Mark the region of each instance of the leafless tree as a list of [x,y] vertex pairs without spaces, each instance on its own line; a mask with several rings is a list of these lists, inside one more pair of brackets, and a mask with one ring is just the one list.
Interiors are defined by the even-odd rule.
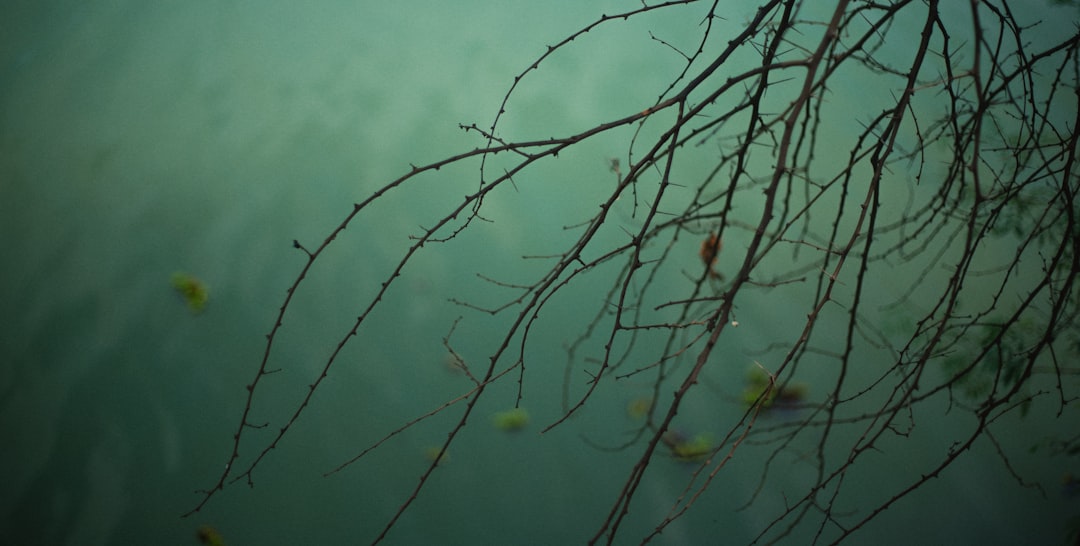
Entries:
[[[583,541],[650,540],[693,507],[739,455],[752,452],[760,482],[747,507],[771,489],[776,466],[798,458],[811,478],[808,486],[784,491],[784,507],[769,516],[756,541],[774,542],[793,535],[829,544],[843,541],[963,458],[978,441],[992,445],[1020,486],[1029,485],[1010,463],[1015,454],[994,436],[1014,416],[1063,421],[1077,416],[1078,295],[1074,288],[1080,268],[1077,148],[1080,34],[1033,39],[1040,27],[1025,26],[1008,0],[971,0],[967,3],[912,0],[810,2],[766,0],[744,21],[727,20],[719,1],[671,0],[602,16],[549,46],[514,78],[491,123],[461,125],[480,147],[411,169],[352,207],[335,229],[314,246],[293,242],[307,260],[286,293],[247,392],[225,469],[192,510],[194,514],[231,482],[252,482],[253,472],[295,427],[349,344],[423,253],[455,253],[470,232],[513,220],[489,215],[489,202],[545,180],[529,174],[541,166],[558,169],[560,159],[595,138],[619,138],[623,147],[618,157],[605,159],[610,182],[600,200],[568,184],[567,202],[590,201],[590,211],[521,255],[529,280],[500,278],[496,264],[478,264],[477,275],[502,301],[449,294],[462,316],[437,334],[469,381],[456,398],[435,400],[358,455],[343,455],[343,469],[430,416],[453,413],[442,450],[446,453],[475,421],[477,403],[498,384],[516,387],[518,404],[537,375],[563,376],[563,411],[541,428],[570,427],[599,394],[646,382],[651,387],[628,439],[614,445],[586,438],[601,459],[611,449],[636,453],[606,511]],[[405,242],[402,256],[342,335],[284,422],[266,425],[254,413],[266,380],[280,368],[272,361],[300,288],[351,224],[406,187],[427,182],[465,188]],[[696,36],[642,36],[677,59],[677,73],[652,101],[584,130],[530,140],[508,140],[501,125],[519,92],[553,60],[599,31],[675,10],[700,22]],[[874,454],[904,447],[927,420],[954,419],[960,431],[934,463],[915,472],[898,488],[876,492],[854,512],[844,508],[860,485],[848,476],[874,466]],[[697,465],[682,494],[646,537],[618,536],[652,466],[673,455]],[[535,360],[534,332],[544,327],[546,312],[592,304],[566,346],[566,365]],[[698,442],[678,435],[677,416],[691,392],[737,409],[716,437]],[[752,361],[734,361],[717,351],[725,338],[753,328],[768,330],[771,340]],[[455,332],[467,322],[499,316],[481,358],[458,349]],[[440,467],[433,460],[374,542],[384,539]],[[752,306],[799,318],[794,330],[739,319]],[[740,378],[751,367],[746,385],[718,385],[710,376],[735,369]],[[1055,439],[1058,450],[1080,452],[1075,429]],[[605,289],[591,301],[571,296],[597,285]],[[462,165],[473,174],[465,180],[441,175]],[[523,227],[549,234],[549,225]],[[783,410],[785,419],[763,418]]]

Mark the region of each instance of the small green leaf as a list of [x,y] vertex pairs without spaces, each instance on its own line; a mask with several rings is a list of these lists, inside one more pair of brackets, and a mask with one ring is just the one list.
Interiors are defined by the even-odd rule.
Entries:
[[493,422],[496,428],[505,431],[515,431],[523,429],[529,423],[529,416],[526,410],[522,408],[514,408],[510,410],[496,413],[493,417]]
[[209,292],[206,286],[198,279],[192,275],[182,272],[175,272],[171,278],[171,283],[174,288],[184,299],[189,309],[196,314],[200,313],[204,308],[209,297]]

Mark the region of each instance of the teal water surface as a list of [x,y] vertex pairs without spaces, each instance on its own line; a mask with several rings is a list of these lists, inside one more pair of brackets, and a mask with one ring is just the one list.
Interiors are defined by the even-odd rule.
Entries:
[[[508,282],[532,282],[527,254],[553,252],[571,236],[559,227],[582,220],[615,181],[607,163],[626,145],[615,137],[584,144],[559,162],[533,171],[486,205],[491,222],[466,233],[451,251],[421,255],[365,329],[344,351],[312,405],[254,474],[254,488],[236,482],[194,516],[180,518],[202,499],[195,491],[212,486],[229,456],[246,393],[286,290],[307,260],[293,241],[314,249],[361,199],[411,168],[485,144],[457,124],[489,125],[514,78],[551,44],[601,16],[642,4],[631,1],[281,2],[148,2],[19,2],[0,9],[0,224],[4,248],[0,276],[0,535],[11,544],[195,544],[199,526],[214,526],[229,544],[348,544],[369,542],[407,497],[458,413],[446,412],[401,435],[339,474],[322,476],[396,428],[469,389],[469,380],[447,368],[447,326],[468,310],[446,301],[451,296],[494,307],[507,297],[474,274],[499,275]],[[485,399],[441,470],[388,538],[394,544],[578,544],[594,534],[638,452],[598,453],[589,440],[614,445],[625,438],[627,394],[605,391],[589,402],[603,409],[539,436],[537,429],[561,416],[564,345],[583,318],[571,298],[599,298],[604,286],[585,283],[548,312],[553,319],[534,335],[534,360],[554,365],[530,369],[524,399],[536,423],[518,434],[505,434],[482,420],[515,404],[516,381],[507,381]],[[341,337],[428,219],[470,191],[476,164],[434,172],[352,223],[301,291],[286,324],[252,419],[273,424],[250,434],[267,440],[289,415]],[[520,140],[578,131],[651,104],[679,70],[678,55],[647,35],[677,36],[696,27],[704,6],[690,6],[586,36],[582,47],[549,62],[519,89],[501,126],[505,137]],[[1059,538],[1072,505],[1023,493],[988,445],[867,528],[873,544],[910,544],[913,520],[928,543],[1045,543]],[[734,467],[691,514],[672,525],[658,540],[668,544],[746,543],[784,498],[761,499],[762,512],[737,510],[756,488],[758,476]],[[648,516],[626,524],[628,541],[649,531],[683,490],[690,469],[667,460],[655,467],[635,509]],[[798,316],[749,304],[739,309],[745,328],[723,350],[746,364],[775,330],[799,327]],[[454,333],[455,349],[481,359],[504,318],[479,316]],[[903,450],[881,454],[878,470],[853,472],[848,480],[892,484],[892,471],[939,455]],[[176,272],[191,274],[209,289],[206,309],[194,314],[170,283]],[[704,428],[739,405],[718,406],[702,393],[682,410],[687,421]],[[1052,487],[1061,471],[1020,460],[1018,470]],[[1017,422],[1016,443],[1059,429]],[[732,29],[754,11],[749,4],[728,12]],[[946,439],[951,432],[928,425],[926,435]],[[715,384],[742,378],[742,364]],[[621,220],[635,222],[625,202]]]

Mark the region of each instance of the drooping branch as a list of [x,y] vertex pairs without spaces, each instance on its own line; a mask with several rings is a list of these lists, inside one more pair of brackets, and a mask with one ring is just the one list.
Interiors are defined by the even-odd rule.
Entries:
[[[524,255],[534,274],[524,283],[479,270],[477,276],[508,297],[493,306],[449,295],[465,312],[447,330],[477,314],[502,317],[501,326],[484,339],[483,365],[463,359],[446,336],[442,343],[467,372],[469,388],[416,414],[326,474],[334,474],[449,407],[463,408],[446,430],[443,454],[458,440],[488,391],[516,376],[516,407],[525,403],[530,374],[562,375],[562,408],[540,431],[569,426],[603,394],[644,379],[653,395],[642,421],[615,448],[586,437],[588,445],[636,453],[624,481],[610,486],[614,502],[600,515],[590,542],[612,543],[631,526],[629,515],[665,451],[699,465],[668,512],[643,533],[647,542],[693,510],[741,452],[760,452],[757,485],[742,508],[752,511],[773,485],[783,489],[784,508],[764,518],[755,540],[773,542],[796,534],[822,542],[842,542],[963,459],[986,438],[1019,484],[1026,483],[1010,463],[1010,447],[993,434],[1008,416],[1055,392],[1057,419],[1075,411],[1080,338],[1074,334],[1080,301],[1074,286],[1080,267],[1080,228],[1077,223],[1079,32],[1036,48],[1007,1],[970,0],[967,21],[949,21],[931,1],[805,3],[794,0],[767,0],[735,31],[721,30],[718,1],[675,0],[605,15],[549,46],[514,77],[490,125],[461,124],[465,135],[485,142],[480,148],[410,169],[362,201],[313,249],[294,242],[308,259],[288,289],[251,382],[224,470],[189,515],[237,479],[253,484],[253,472],[298,424],[344,349],[370,322],[369,317],[421,254],[454,247],[465,231],[493,221],[485,212],[503,189],[533,183],[528,174],[589,141],[633,129],[623,156],[610,162],[614,182],[588,216],[563,228],[569,237],[556,250]],[[302,286],[349,225],[419,179],[444,167],[475,164],[480,168],[461,201],[449,202],[403,245],[404,252],[336,341],[315,377],[281,423],[258,423],[253,416],[287,315]],[[673,53],[679,68],[655,99],[617,117],[560,137],[519,141],[504,135],[502,120],[520,89],[541,76],[548,60],[571,51],[588,33],[701,3],[699,35],[677,39],[648,32],[649,43]],[[925,408],[937,403],[969,418],[955,442],[928,466],[853,514],[840,508],[856,496],[869,498],[849,476],[898,441],[917,442]],[[547,318],[587,278],[603,287],[566,349],[567,363],[558,368],[536,360],[534,343]],[[712,376],[728,377],[738,360],[720,352],[736,327],[757,328],[771,336],[754,368],[767,378],[739,398],[729,385],[713,387]],[[675,438],[689,394],[707,394],[720,410],[718,441],[688,454]],[[436,458],[421,474],[374,542],[385,539],[439,468]],[[806,464],[812,485],[793,489],[772,479],[773,470],[790,456]],[[740,324],[740,311],[757,305],[794,318],[792,328]],[[849,101],[851,78],[886,82],[862,102]],[[780,402],[790,404],[794,416],[781,423],[770,417]],[[799,379],[817,382],[812,401],[797,387]],[[632,201],[631,222],[617,220],[624,198]],[[249,431],[268,428],[272,437],[257,445]],[[256,451],[250,460],[240,458],[242,444]]]

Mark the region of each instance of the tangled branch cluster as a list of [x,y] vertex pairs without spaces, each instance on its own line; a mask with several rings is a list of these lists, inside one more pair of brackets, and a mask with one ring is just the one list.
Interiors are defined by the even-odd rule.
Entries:
[[[1076,410],[1080,253],[1077,88],[1080,81],[1080,32],[1037,47],[1007,1],[972,0],[959,11],[936,0],[803,2],[767,0],[745,22],[724,21],[717,1],[676,0],[603,16],[550,47],[514,79],[491,126],[463,125],[464,131],[485,141],[479,148],[411,169],[358,204],[322,242],[310,249],[295,241],[306,257],[267,337],[265,355],[250,384],[226,468],[193,512],[233,481],[247,480],[313,402],[340,354],[418,255],[452,248],[466,231],[488,222],[485,205],[558,156],[602,135],[631,134],[620,157],[609,160],[614,182],[591,215],[565,229],[568,243],[543,256],[525,257],[535,275],[528,283],[511,283],[481,270],[491,288],[514,295],[493,308],[457,297],[465,316],[492,314],[504,318],[480,362],[457,353],[450,324],[444,342],[471,382],[460,395],[401,425],[340,468],[344,468],[412,425],[454,407],[460,409],[441,449],[446,452],[458,439],[478,403],[495,383],[516,379],[519,403],[533,373],[551,373],[550,364],[532,361],[531,335],[548,309],[568,303],[561,295],[584,282],[607,286],[575,339],[567,339],[562,411],[543,430],[568,425],[598,392],[643,379],[654,392],[631,439],[618,447],[638,454],[589,541],[611,543],[624,525],[651,464],[677,446],[675,420],[688,394],[703,391],[720,399],[707,376],[718,367],[739,365],[717,351],[740,324],[739,311],[758,305],[798,319],[798,329],[777,329],[773,342],[759,352],[759,381],[719,437],[693,453],[697,469],[647,541],[688,511],[738,454],[751,449],[760,462],[760,483],[749,504],[770,488],[770,473],[789,454],[808,464],[811,485],[785,494],[785,506],[760,529],[758,540],[772,542],[792,534],[837,543],[950,467],[979,440],[990,441],[1008,466],[1011,456],[993,435],[1004,417],[1025,413],[1036,403],[1050,420]],[[427,223],[339,341],[292,414],[248,460],[239,455],[259,422],[252,414],[297,290],[350,223],[421,177],[458,163],[478,165],[468,193]],[[519,142],[503,138],[500,125],[519,88],[542,76],[545,63],[605,28],[679,9],[701,19],[691,50],[685,37],[650,36],[658,47],[671,48],[682,68],[655,100],[625,115],[564,136]],[[841,508],[857,484],[846,478],[878,452],[894,447],[941,407],[966,418],[964,432],[928,469],[854,513]],[[439,467],[434,460],[375,541],[384,538]],[[784,398],[797,410],[780,422],[760,418]],[[813,395],[803,397],[796,378],[814,381]],[[719,28],[741,23],[735,35]]]

